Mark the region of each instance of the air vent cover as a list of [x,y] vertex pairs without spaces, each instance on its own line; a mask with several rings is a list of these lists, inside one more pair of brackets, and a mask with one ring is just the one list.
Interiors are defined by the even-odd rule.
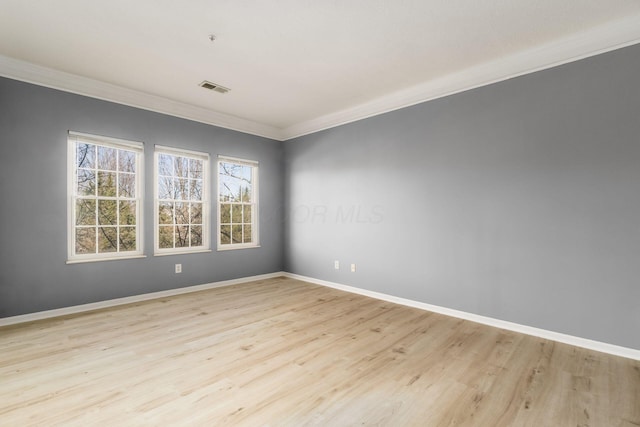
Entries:
[[224,94],[230,91],[230,89],[217,84],[209,81],[204,80],[206,81],[203,81],[198,85],[206,89],[212,90],[216,92]]

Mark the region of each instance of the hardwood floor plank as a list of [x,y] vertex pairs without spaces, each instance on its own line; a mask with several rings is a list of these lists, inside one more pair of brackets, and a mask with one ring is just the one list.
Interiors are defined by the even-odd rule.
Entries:
[[277,278],[169,297],[69,316],[0,328],[0,425],[150,425],[343,426],[360,425],[393,426],[640,426],[640,362],[571,346],[285,278]]

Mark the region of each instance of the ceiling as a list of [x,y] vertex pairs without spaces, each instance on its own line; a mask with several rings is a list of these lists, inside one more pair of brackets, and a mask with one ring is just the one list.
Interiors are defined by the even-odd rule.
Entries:
[[[281,140],[288,139],[424,101],[640,42],[640,1],[636,0],[295,0],[193,0],[178,2],[173,0],[45,1],[0,0],[0,75]],[[205,79],[232,89],[224,95],[197,86]]]

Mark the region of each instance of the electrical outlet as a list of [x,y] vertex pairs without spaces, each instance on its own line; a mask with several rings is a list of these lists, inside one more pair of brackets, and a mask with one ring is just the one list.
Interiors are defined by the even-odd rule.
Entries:
[[351,272],[356,272],[356,264],[352,263],[351,266]]
[[182,264],[175,264],[175,273],[178,274],[182,272]]
[[340,261],[336,260],[334,262],[334,269],[338,270],[340,268],[339,266],[339,262]]

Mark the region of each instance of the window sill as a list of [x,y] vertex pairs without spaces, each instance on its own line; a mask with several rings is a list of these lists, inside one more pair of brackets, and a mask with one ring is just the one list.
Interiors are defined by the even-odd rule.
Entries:
[[157,257],[160,256],[165,256],[182,255],[200,253],[205,253],[212,252],[212,250],[210,249],[204,249],[200,250],[178,251],[165,252],[155,253],[152,255]]
[[230,245],[226,246],[219,246],[217,247],[217,251],[228,251],[233,250],[248,249],[259,248],[262,246],[258,245]]
[[146,258],[146,255],[134,255],[130,256],[125,256],[111,257],[97,258],[77,259],[67,260],[65,264],[74,264],[87,263],[107,261],[124,260],[133,259]]

